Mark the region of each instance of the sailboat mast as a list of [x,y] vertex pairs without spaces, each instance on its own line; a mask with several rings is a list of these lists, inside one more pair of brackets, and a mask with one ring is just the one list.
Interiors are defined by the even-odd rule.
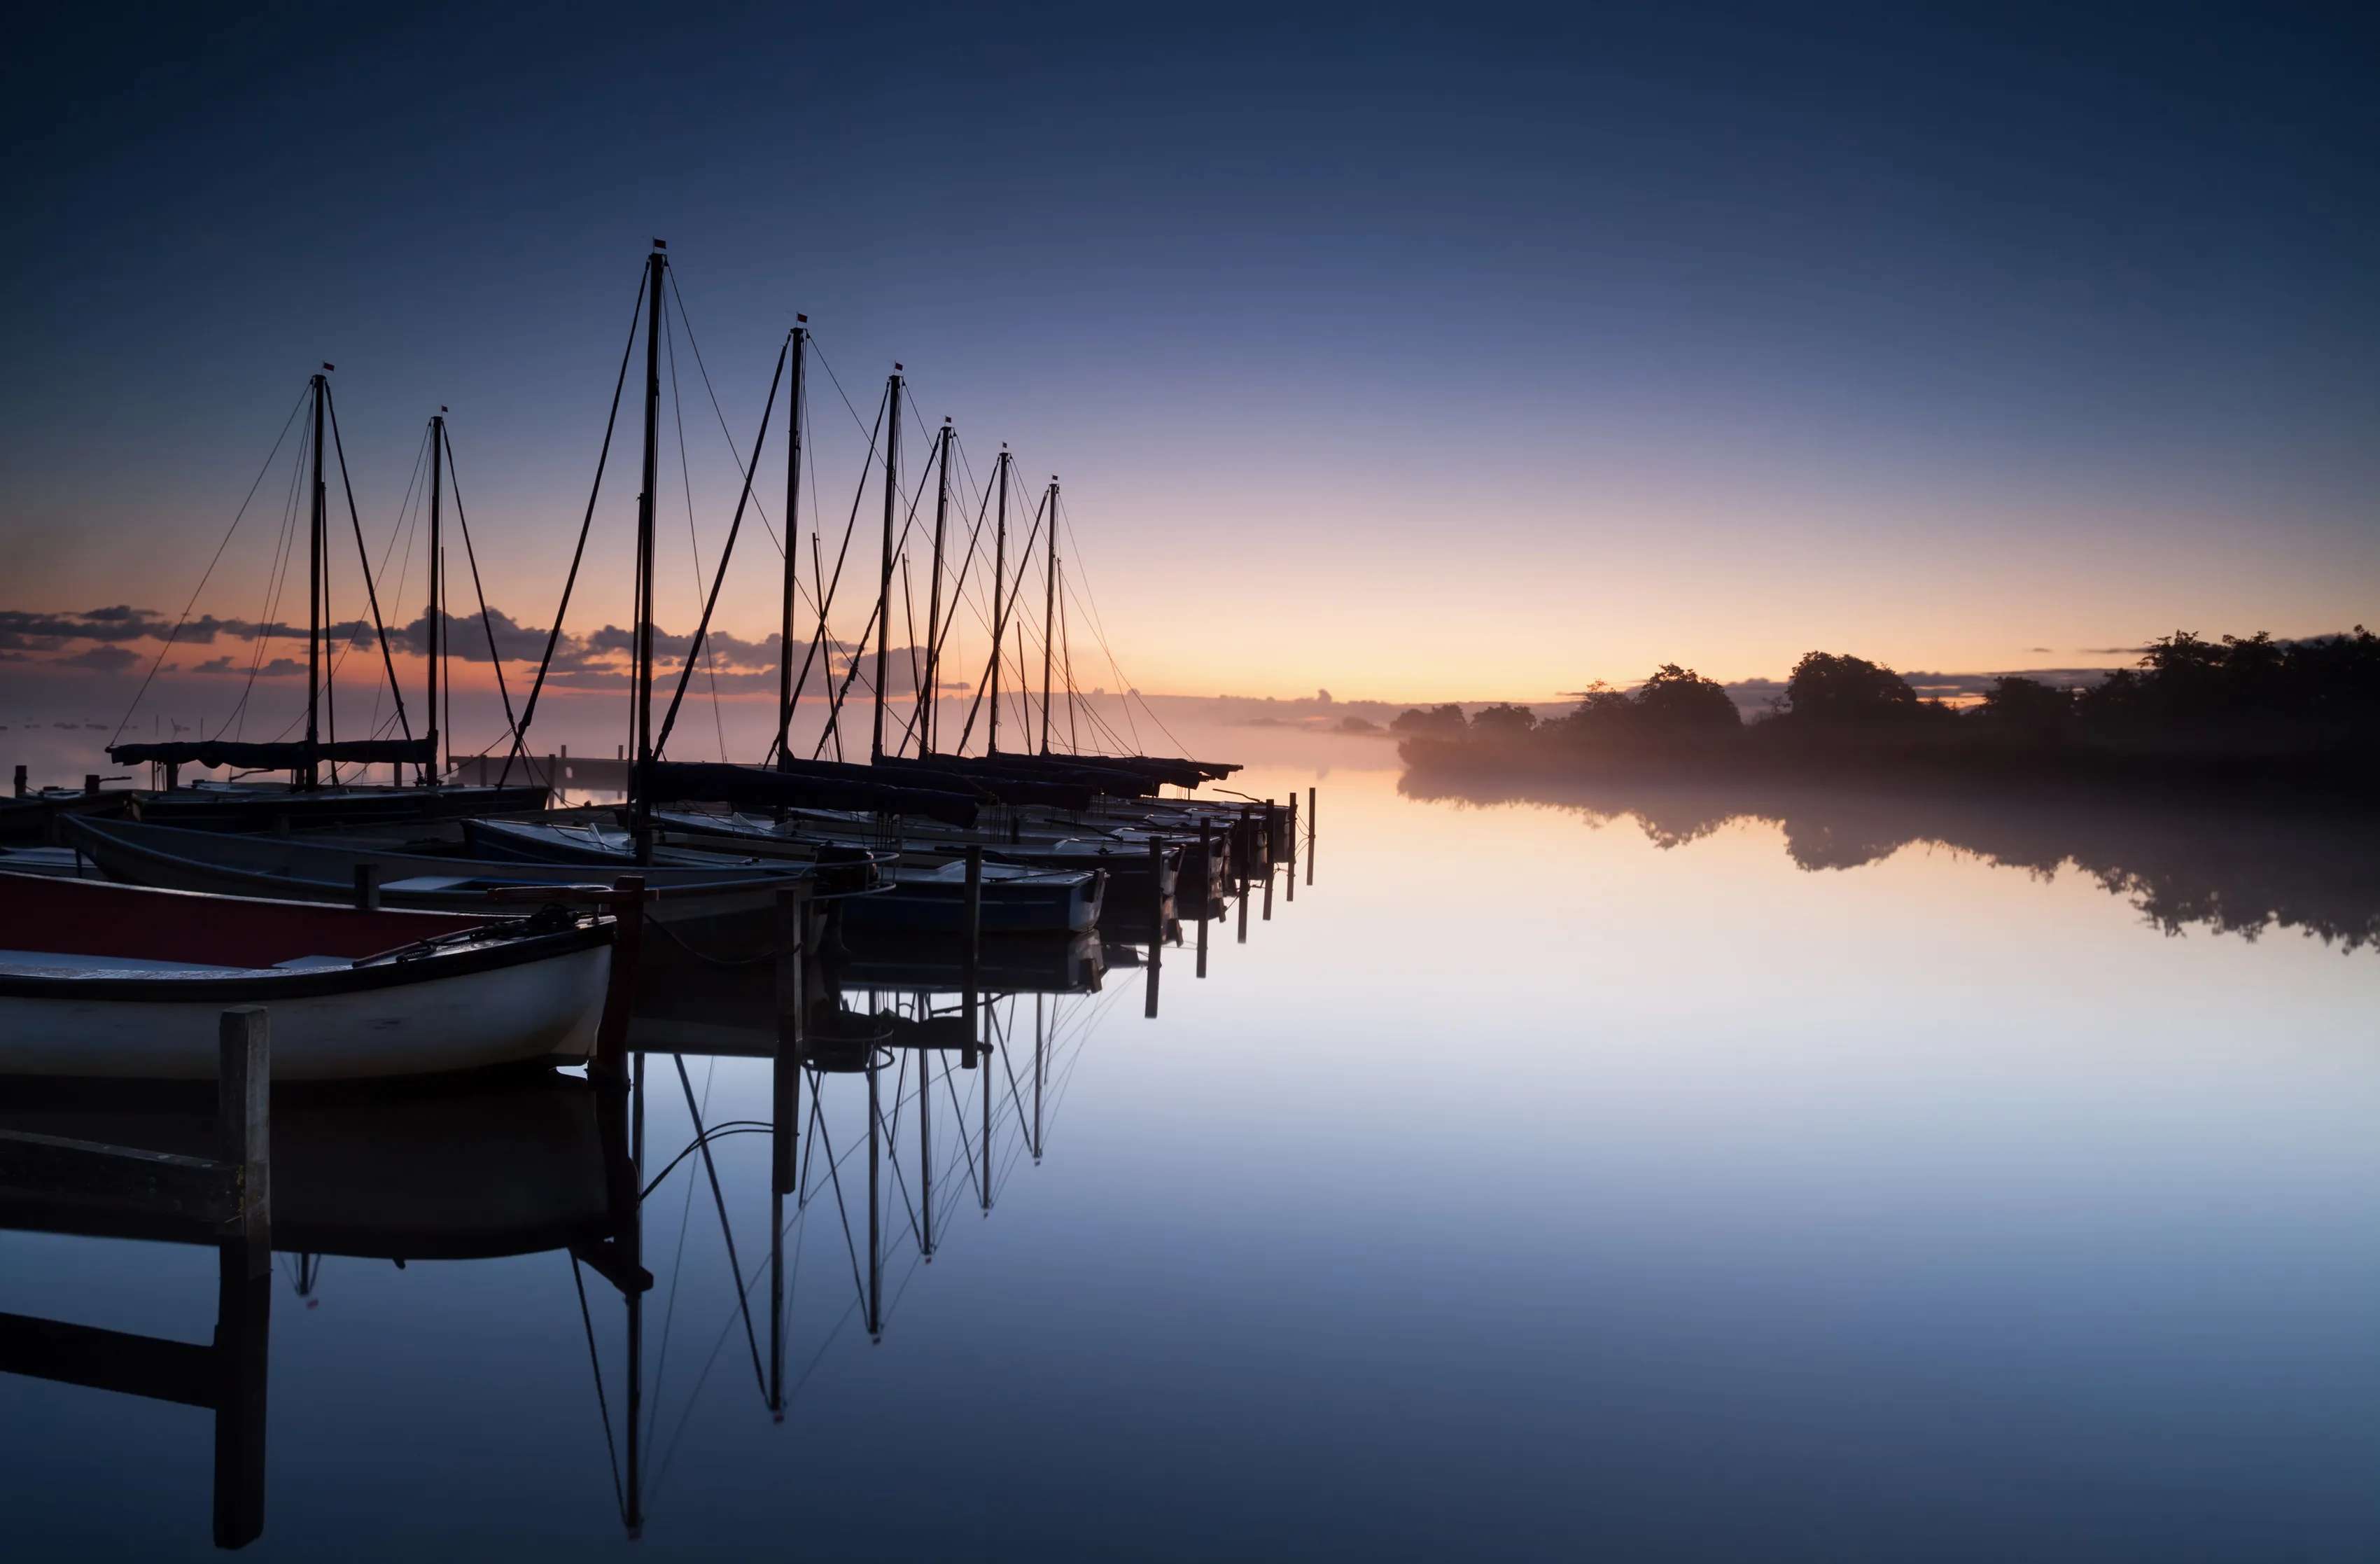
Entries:
[[935,741],[936,691],[939,677],[940,603],[944,564],[945,528],[950,493],[950,457],[954,430],[947,417],[940,436],[938,490],[932,552],[932,567],[924,687],[920,694],[919,756],[930,754]]
[[997,734],[1000,702],[1000,680],[1004,621],[1005,545],[1010,467],[1012,458],[1004,443],[998,462],[999,487],[996,532],[993,612],[992,618],[993,644],[989,689],[989,721],[987,754],[997,754]]
[[658,472],[658,418],[660,404],[660,333],[662,321],[662,294],[666,265],[665,246],[658,239],[648,261],[648,355],[642,458],[642,487],[638,515],[636,603],[637,615],[635,664],[637,750],[632,818],[638,862],[649,865],[651,859],[652,714],[655,546]]
[[443,774],[440,758],[439,704],[442,663],[444,651],[442,508],[443,436],[443,417],[432,418],[429,504],[429,576],[427,706],[431,758],[423,766],[422,782],[433,785]]
[[310,587],[309,684],[306,725],[307,755],[298,778],[300,787],[314,788],[320,780],[315,749],[320,740],[321,667],[323,624],[324,544],[327,514],[323,447],[327,378],[319,372],[311,378],[313,402],[312,416],[311,498],[310,523]]
[[1051,677],[1059,559],[1057,547],[1058,482],[1054,474],[1048,493],[1048,547],[1045,580],[1044,676],[1042,681],[1040,753],[1046,757],[1050,753],[1050,720]]
[[895,371],[888,380],[888,433],[885,453],[881,563],[877,616],[878,636],[874,667],[874,705],[871,761],[880,761],[884,757],[883,744],[886,707],[885,687],[889,649],[889,601],[893,562],[893,528],[898,493],[897,479],[901,418],[902,366],[896,363]]
[[803,392],[804,352],[807,339],[806,315],[797,314],[791,349],[791,399],[789,407],[785,540],[781,629],[780,711],[776,743],[779,770],[791,770],[789,732],[793,712],[795,622],[797,592],[798,492],[801,457],[800,429]]

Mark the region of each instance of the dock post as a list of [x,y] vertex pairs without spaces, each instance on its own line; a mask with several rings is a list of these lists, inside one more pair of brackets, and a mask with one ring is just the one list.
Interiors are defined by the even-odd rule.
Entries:
[[1264,818],[1267,855],[1262,919],[1267,922],[1271,920],[1275,873],[1274,856],[1279,836],[1279,823],[1275,801],[1267,798],[1264,806]]
[[803,1004],[802,971],[806,952],[803,932],[807,918],[807,898],[791,888],[779,891],[776,904],[777,941],[775,977],[776,1027],[772,1066],[771,1150],[771,1328],[769,1406],[776,1422],[783,1421],[784,1310],[784,1201],[795,1191],[799,1111]]
[[379,882],[379,866],[372,863],[360,863],[354,866],[353,878],[354,888],[353,903],[355,910],[361,912],[375,912],[381,909],[381,895]]
[[978,1068],[977,1043],[979,1034],[980,920],[983,854],[981,844],[970,843],[965,849],[965,885],[963,914],[964,970],[964,1012],[966,1041],[962,1049],[961,1067],[967,1071]]
[[1211,821],[1202,815],[1199,823],[1199,873],[1196,976],[1202,979],[1207,976],[1209,912],[1217,888],[1213,882]]
[[14,767],[13,777],[13,795],[18,798],[23,798],[29,796],[28,767],[19,763]]
[[1254,834],[1253,823],[1246,806],[1243,806],[1234,826],[1235,891],[1237,905],[1237,943],[1246,943],[1248,920],[1248,889]]
[[85,796],[95,797],[100,794],[100,777],[96,774],[86,774],[83,780],[83,793]]
[[1316,846],[1317,814],[1317,788],[1309,787],[1307,794],[1306,820],[1307,824],[1307,842],[1305,879],[1309,887],[1313,884]]
[[219,1377],[215,1400],[213,1531],[217,1546],[237,1547],[261,1534],[264,1518],[265,1421],[272,1263],[270,1179],[270,1055],[267,1012],[261,1006],[242,1006],[222,1012],[219,1026],[218,1120],[221,1161],[233,1171],[234,1213],[218,1244],[219,1285],[215,1353]]
[[[627,1039],[638,970],[641,956],[646,879],[638,874],[615,877],[611,898],[615,922],[611,968],[593,1064],[595,1073],[615,1085],[627,1082]],[[641,1146],[635,1157],[641,1167]]]
[[1298,801],[1293,788],[1287,800],[1286,864],[1285,890],[1287,902],[1293,903],[1297,874]]
[[1152,837],[1149,843],[1149,868],[1152,881],[1151,930],[1146,985],[1145,1019],[1155,1019],[1159,1013],[1160,986],[1164,933],[1166,898],[1163,888],[1164,845],[1160,838]]
[[239,1006],[222,1012],[219,1029],[218,1126],[223,1161],[235,1170],[236,1193],[230,1235],[249,1245],[248,1276],[270,1274],[270,1182],[269,1164],[270,1063],[266,1010],[260,1006]]

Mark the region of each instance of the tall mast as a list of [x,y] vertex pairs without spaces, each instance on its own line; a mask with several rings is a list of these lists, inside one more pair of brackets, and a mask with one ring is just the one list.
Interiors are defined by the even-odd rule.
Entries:
[[924,685],[920,693],[919,742],[918,750],[920,758],[931,752],[935,737],[934,725],[936,711],[935,693],[939,676],[940,600],[944,564],[945,527],[950,493],[950,455],[954,431],[947,416],[940,435],[938,491],[932,553],[932,572]]
[[1041,696],[1041,754],[1046,757],[1050,753],[1050,712],[1052,656],[1055,641],[1055,615],[1058,567],[1057,529],[1059,485],[1054,474],[1048,491],[1048,550],[1045,572],[1045,598],[1044,673]]
[[442,519],[443,417],[435,415],[431,421],[431,473],[429,490],[429,578],[427,705],[431,759],[424,765],[422,782],[433,784],[443,773],[440,764],[439,700],[443,655],[444,651]]
[[797,313],[791,348],[791,401],[789,406],[785,541],[781,631],[780,711],[776,741],[779,770],[791,770],[789,730],[793,714],[794,647],[798,560],[798,491],[801,458],[800,424],[803,397],[804,351],[807,340],[806,315]]
[[897,479],[901,411],[902,366],[896,363],[895,371],[888,380],[888,433],[885,454],[881,564],[877,617],[878,634],[874,675],[874,705],[871,761],[880,761],[884,758],[885,687],[889,645],[889,600],[893,561],[893,527],[898,493]]
[[994,642],[990,668],[987,754],[996,754],[1001,669],[1004,617],[1005,545],[1009,474],[1012,458],[1004,443],[998,463],[999,490],[997,514],[992,627]]
[[326,376],[319,372],[311,378],[313,404],[312,418],[311,500],[310,522],[310,589],[309,683],[306,725],[307,756],[298,776],[299,786],[310,788],[318,785],[319,774],[316,750],[320,738],[321,675],[324,585],[324,544],[326,527],[326,496],[323,451],[326,391]]
[[660,402],[660,334],[662,320],[662,294],[666,263],[665,242],[657,239],[648,263],[648,356],[642,459],[642,488],[638,513],[635,661],[637,751],[632,818],[638,862],[650,865],[651,857],[651,805],[654,573],[658,469],[658,417]]

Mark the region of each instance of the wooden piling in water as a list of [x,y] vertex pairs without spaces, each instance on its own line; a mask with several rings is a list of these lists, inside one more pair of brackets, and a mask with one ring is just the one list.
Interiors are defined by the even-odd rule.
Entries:
[[1287,802],[1287,828],[1286,834],[1287,849],[1285,891],[1287,901],[1293,903],[1296,885],[1297,859],[1298,800],[1293,788]]
[[[646,882],[642,875],[623,875],[613,879],[612,895],[604,899],[613,908],[615,925],[610,973],[592,1067],[594,1073],[615,1085],[628,1082],[627,1042],[637,972],[641,957]],[[641,1164],[641,1146],[636,1156]]]

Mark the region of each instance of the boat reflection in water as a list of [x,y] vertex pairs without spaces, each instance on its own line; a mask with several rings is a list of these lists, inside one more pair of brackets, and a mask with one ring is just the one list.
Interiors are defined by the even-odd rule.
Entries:
[[[625,1081],[540,1066],[397,1083],[276,1087],[271,1114],[271,1250],[294,1258],[294,1291],[313,1298],[328,1258],[465,1261],[561,1252],[574,1270],[581,1325],[625,1528],[638,1535],[653,1482],[651,1452],[671,1315],[654,1330],[645,1304],[656,1283],[644,1247],[646,1201],[657,1195],[692,1201],[715,1220],[737,1282],[729,1328],[748,1354],[759,1408],[783,1422],[790,1395],[787,1354],[796,1321],[822,1339],[855,1328],[879,1338],[886,1326],[888,1267],[929,1260],[959,1207],[990,1213],[1014,1165],[1039,1158],[1068,1072],[1106,1007],[1107,952],[1095,937],[984,942],[968,988],[968,955],[956,940],[847,945],[823,914],[805,929],[800,960],[717,966],[649,986],[631,1025]],[[274,1273],[267,1256],[224,1241],[215,1338],[204,1347],[17,1315],[0,1315],[0,1370],[215,1410],[215,1543],[240,1547],[263,1530],[267,1351]],[[0,1131],[204,1158],[216,1146],[217,1112],[211,1083],[18,1082],[0,1083]],[[0,1186],[0,1228],[93,1237],[210,1243],[212,1233],[137,1199]],[[696,1080],[724,1060],[767,1061],[771,1107],[765,1117],[711,1115]],[[768,1228],[755,1232],[755,1158],[727,1157],[723,1142],[765,1134]],[[791,1287],[805,1243],[826,1245],[809,1273],[828,1294],[812,1305]],[[653,1106],[691,1128],[683,1145],[648,1146],[647,1120]]]
[[2133,905],[2149,924],[2173,935],[2195,927],[2252,940],[2269,929],[2295,930],[2348,952],[2380,945],[2380,823],[2349,811],[2273,802],[2230,803],[2187,797],[2122,798],[2099,791],[2047,787],[1982,792],[1634,776],[1502,781],[1407,771],[1398,787],[1409,798],[1481,805],[1532,804],[1576,813],[1594,825],[1632,818],[1663,848],[1682,846],[1740,820],[1781,826],[1788,855],[1804,870],[1849,869],[1882,861],[1909,845],[1937,845],[2044,878],[2070,868]]

